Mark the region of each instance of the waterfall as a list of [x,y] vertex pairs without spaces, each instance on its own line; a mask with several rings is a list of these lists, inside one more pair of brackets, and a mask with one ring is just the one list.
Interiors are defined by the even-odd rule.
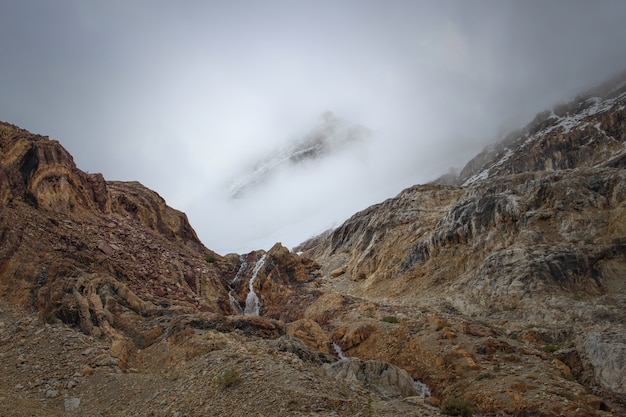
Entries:
[[241,264],[239,269],[235,276],[231,282],[231,286],[235,284],[241,279],[241,275],[245,272],[245,270],[247,267],[246,256],[244,255],[240,255],[240,260]]
[[163,340],[164,344],[167,344],[170,333],[171,335],[172,326],[172,322],[170,321],[168,321],[167,327],[164,328],[163,335]]
[[236,284],[240,280],[242,275],[245,271],[247,267],[246,256],[244,255],[240,255],[240,261],[241,263],[238,271],[228,286],[229,290],[230,290],[228,294],[231,308],[231,314],[243,314],[241,307],[234,294],[236,292],[232,286]]
[[249,315],[258,316],[260,312],[260,301],[257,295],[254,290],[254,282],[260,270],[263,266],[267,257],[265,253],[257,262],[253,270],[253,272],[249,282],[249,292],[246,298],[246,304],[244,312],[245,315]]
[[430,390],[427,385],[418,380],[415,380],[414,383],[416,389],[421,397],[425,398],[426,397],[431,397],[432,395],[431,391]]
[[235,290],[231,288],[228,294],[229,296],[230,303],[232,312],[232,314],[242,314],[242,312],[241,307],[233,294]]
[[347,359],[347,357],[344,353],[339,345],[334,342],[333,343],[333,347],[338,356],[340,360]]

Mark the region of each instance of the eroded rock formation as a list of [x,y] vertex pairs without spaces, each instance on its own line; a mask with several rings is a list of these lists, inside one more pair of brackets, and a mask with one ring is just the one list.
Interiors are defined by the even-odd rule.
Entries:
[[87,333],[132,342],[133,347],[145,348],[163,335],[162,317],[180,312],[209,311],[223,313],[227,306],[227,295],[221,279],[230,267],[225,261],[202,245],[189,224],[185,215],[167,206],[161,197],[137,183],[106,182],[100,174],[86,174],[76,167],[71,156],[59,143],[7,124],[0,124],[0,203],[2,207],[0,214],[0,294],[23,307],[35,308],[78,326]]
[[[0,343],[4,355],[17,365],[0,383],[25,390],[28,400],[22,415],[31,415],[62,393],[73,411],[84,406],[85,415],[106,406],[123,413],[131,404],[136,413],[146,414],[152,399],[167,392],[160,404],[174,404],[187,415],[204,415],[219,407],[221,414],[250,414],[251,409],[286,415],[425,415],[440,416],[437,406],[463,399],[472,411],[487,415],[596,416],[624,414],[626,399],[626,210],[625,83],[612,83],[539,115],[532,123],[475,157],[456,178],[411,187],[397,196],[354,215],[342,225],[302,244],[299,255],[278,244],[268,250],[220,256],[202,245],[184,214],[167,206],[163,198],[136,182],[108,182],[99,174],[86,174],[76,167],[70,154],[57,142],[0,122],[0,304]],[[33,348],[38,343],[53,343],[58,354],[68,346],[82,350],[83,360],[67,359],[73,376],[52,376],[31,384],[22,376],[62,369]],[[99,390],[111,375],[135,392],[123,403],[103,397],[96,400],[69,396]],[[419,399],[416,379],[426,384],[433,397]],[[18,321],[17,305],[39,314]],[[9,395],[8,404],[24,404],[22,393]],[[81,330],[80,343],[64,342],[76,331]],[[162,387],[148,399],[144,388]]]
[[[448,317],[440,327],[441,340],[455,340],[460,348],[455,354],[466,362],[464,374],[483,367],[475,354],[498,351],[518,358],[523,349],[499,350],[522,339],[539,345],[571,348],[575,376],[569,366],[566,373],[592,390],[600,388],[621,402],[625,398],[624,381],[626,326],[625,301],[626,243],[626,175],[624,170],[626,87],[622,81],[592,91],[569,104],[539,115],[531,124],[480,154],[465,167],[453,186],[439,182],[411,187],[395,197],[356,214],[339,227],[298,247],[319,263],[333,288],[349,288],[352,295],[362,296],[381,306],[389,303],[425,313],[432,310],[453,317],[466,317],[506,329],[511,339],[505,341],[499,331],[482,340],[463,341]],[[332,336],[350,354],[363,358],[387,360],[410,371],[416,379],[422,375],[440,392],[450,374],[452,356],[438,355],[424,335],[413,339],[414,331],[402,326],[394,329],[402,335],[399,340],[381,325],[345,319]],[[487,409],[507,409],[506,401],[489,405],[481,395],[472,399]],[[467,395],[478,395],[471,386],[459,389]],[[526,333],[522,329],[536,327],[536,337]],[[527,395],[511,394],[514,403]],[[403,360],[405,351],[409,353],[413,360]]]

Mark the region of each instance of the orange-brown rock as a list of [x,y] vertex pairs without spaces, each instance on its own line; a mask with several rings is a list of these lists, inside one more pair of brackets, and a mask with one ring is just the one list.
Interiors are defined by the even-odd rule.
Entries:
[[311,348],[324,353],[331,353],[331,340],[329,336],[321,327],[317,322],[309,319],[302,319],[286,324],[285,329],[287,334],[293,336],[297,337],[305,343]]
[[236,264],[231,273],[224,276],[224,283],[232,288],[238,311],[230,309],[232,313],[237,314],[244,311],[250,283],[254,276],[253,288],[260,301],[260,315],[287,322],[294,321],[304,317],[304,312],[308,305],[314,302],[319,293],[303,285],[319,277],[319,266],[309,258],[300,256],[277,243],[266,253],[262,251],[255,251],[230,261]]
[[[109,337],[123,366],[132,356],[132,348],[123,341],[131,341],[134,346],[144,348],[163,337],[162,316],[176,312],[225,311],[227,294],[221,280],[229,265],[201,244],[183,214],[167,206],[161,197],[137,183],[108,183],[98,174],[86,174],[76,167],[71,156],[59,143],[7,124],[0,124],[0,203],[2,207],[0,218],[0,234],[3,243],[0,249],[0,295],[25,307],[34,308],[78,326],[86,333]],[[209,255],[214,262],[207,262]]]
[[[336,229],[303,246],[314,259],[330,272],[339,264],[347,264],[345,276],[328,276],[335,288],[350,287],[352,295],[364,297],[375,303],[387,303],[438,312],[431,325],[440,331],[441,340],[456,340],[461,332],[477,338],[494,337],[498,333],[487,326],[475,324],[446,329],[447,315],[472,318],[505,329],[537,346],[548,345],[549,349],[573,345],[579,353],[585,372],[571,372],[590,388],[598,386],[621,398],[625,392],[626,314],[621,306],[626,297],[623,279],[626,268],[626,191],[624,118],[626,105],[626,87],[622,83],[607,96],[586,99],[559,119],[550,119],[501,145],[502,149],[468,166],[466,185],[451,186],[434,183],[408,188],[395,197],[357,213]],[[488,342],[480,342],[476,347],[484,351],[501,352],[505,345],[493,346]],[[550,168],[542,163],[551,159]]]
[[[58,142],[0,123],[0,300],[39,310],[39,319],[10,320],[0,307],[0,340],[8,367],[0,386],[5,406],[26,403],[34,407],[23,415],[37,415],[57,397],[77,408],[74,386],[91,381],[92,394],[107,386],[106,394],[124,401],[97,402],[80,411],[86,415],[106,407],[118,413],[134,400],[133,414],[157,413],[152,404],[167,404],[169,413],[184,415],[264,413],[356,415],[439,415],[439,399],[463,399],[478,415],[624,416],[626,329],[624,277],[626,273],[626,123],[626,86],[624,82],[539,115],[532,123],[470,161],[459,177],[411,187],[393,198],[355,214],[342,225],[300,246],[301,255],[277,244],[269,250],[222,257],[203,247],[183,214],[168,207],[159,195],[137,183],[107,182],[99,175],[82,173]],[[76,344],[83,359],[68,358],[56,367],[56,354]],[[22,375],[50,375],[49,369],[71,368],[69,374],[30,382]],[[48,361],[32,347],[55,343],[55,361]],[[434,397],[430,400],[417,399],[415,379],[427,385]],[[79,344],[68,342],[77,332],[54,322],[56,318],[84,331]],[[349,358],[338,361],[331,343],[339,345]],[[86,405],[94,395],[81,396]]]

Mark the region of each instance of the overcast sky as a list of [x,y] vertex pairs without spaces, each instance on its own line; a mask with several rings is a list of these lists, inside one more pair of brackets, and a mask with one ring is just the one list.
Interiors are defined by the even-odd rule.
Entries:
[[[137,180],[161,194],[170,205],[185,212],[206,246],[223,254],[270,247],[277,240],[290,247],[342,221],[355,212],[398,193],[407,186],[433,179],[454,166],[458,167],[508,129],[522,126],[537,113],[626,68],[626,1],[527,0],[509,1],[300,1],[18,0],[1,0],[0,5],[0,119],[60,141],[73,155],[81,170],[103,173],[110,180]],[[257,158],[306,133],[326,110],[375,132],[364,146],[283,173],[240,200],[227,199],[228,183]]]

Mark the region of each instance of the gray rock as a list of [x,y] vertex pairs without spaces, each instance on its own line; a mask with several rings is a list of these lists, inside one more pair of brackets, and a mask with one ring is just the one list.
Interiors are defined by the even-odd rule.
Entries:
[[54,398],[58,397],[59,393],[59,391],[54,389],[48,389],[45,394],[46,398]]
[[404,370],[394,365],[380,361],[372,360],[364,361],[357,358],[350,358],[323,365],[327,374],[341,380],[357,382],[369,389],[374,391],[386,398],[401,397],[409,397],[420,395],[417,391],[413,380],[409,374]]
[[67,412],[75,410],[80,406],[80,402],[81,402],[80,398],[65,398],[64,403],[66,413]]
[[626,395],[626,335],[623,331],[620,337],[613,335],[603,335],[597,332],[591,332],[583,340],[581,344],[581,349],[583,356],[588,364],[592,367],[594,376],[596,380],[601,386],[621,395]]
[[93,363],[96,366],[107,366],[112,365],[112,360],[111,356],[105,353],[105,354],[98,355],[94,360]]

